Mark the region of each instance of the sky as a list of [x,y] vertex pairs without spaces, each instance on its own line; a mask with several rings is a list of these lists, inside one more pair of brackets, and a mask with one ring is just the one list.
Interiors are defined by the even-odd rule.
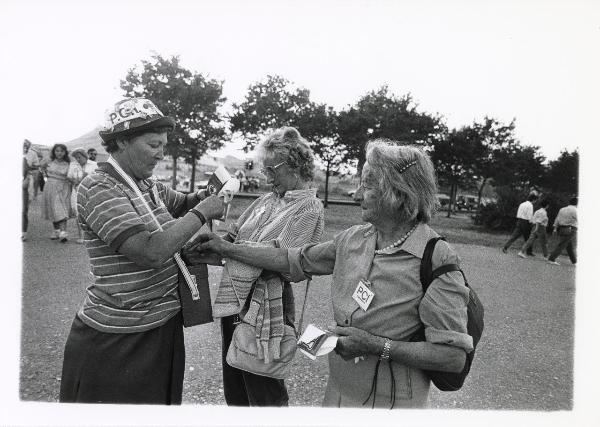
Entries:
[[557,158],[561,150],[582,147],[594,135],[597,112],[593,111],[600,93],[597,77],[600,73],[597,48],[600,37],[600,8],[592,1],[547,2],[479,1],[347,1],[254,1],[84,2],[2,1],[0,26],[2,69],[0,73],[14,118],[5,138],[19,146],[24,138],[46,145],[72,140],[103,123],[104,111],[123,96],[118,84],[130,69],[155,52],[164,56],[179,55],[183,66],[224,82],[224,94],[230,103],[243,101],[248,86],[270,74],[280,75],[311,91],[312,99],[341,109],[356,102],[362,95],[387,83],[396,95],[411,93],[421,111],[443,114],[449,127],[461,127],[488,115],[507,122],[516,117],[516,134],[523,144],[540,146],[547,159]]

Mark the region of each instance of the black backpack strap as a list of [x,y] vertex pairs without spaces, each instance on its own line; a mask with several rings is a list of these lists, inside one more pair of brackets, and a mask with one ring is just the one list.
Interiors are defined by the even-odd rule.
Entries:
[[445,264],[432,271],[432,258],[435,246],[439,240],[447,240],[443,237],[436,237],[429,240],[427,243],[422,257],[420,269],[420,276],[423,292],[425,293],[432,282],[438,277],[444,274],[454,271],[460,271],[463,276],[466,285],[468,285],[466,278],[458,264]]
[[432,258],[436,243],[440,240],[446,240],[442,237],[437,237],[430,239],[427,243],[423,253],[420,268],[420,279],[424,293],[426,291],[429,285],[433,281],[432,274]]

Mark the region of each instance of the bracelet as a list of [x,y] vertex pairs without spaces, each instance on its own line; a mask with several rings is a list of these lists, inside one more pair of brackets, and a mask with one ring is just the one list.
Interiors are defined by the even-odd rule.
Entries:
[[385,339],[382,352],[380,356],[379,355],[379,360],[387,361],[390,360],[391,343],[390,339],[385,338]]
[[199,218],[202,223],[202,224],[206,224],[207,221],[204,215],[199,211],[194,208],[193,208],[188,211],[194,214]]

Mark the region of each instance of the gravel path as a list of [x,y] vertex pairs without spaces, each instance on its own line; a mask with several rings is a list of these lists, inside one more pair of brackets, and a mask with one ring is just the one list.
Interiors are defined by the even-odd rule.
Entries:
[[[572,408],[573,390],[573,352],[575,269],[564,257],[562,266],[549,266],[541,258],[525,260],[516,257],[516,250],[506,255],[492,247],[456,244],[466,273],[473,288],[477,290],[486,309],[486,326],[469,379],[461,391],[453,393],[431,392],[431,407],[438,408],[539,410],[567,410]],[[64,244],[49,240],[50,224],[39,220],[39,207],[35,203],[31,210],[30,239],[23,244],[23,268],[21,348],[20,398],[25,401],[57,401],[64,344],[74,315],[82,301],[85,286],[90,279],[84,247],[72,241]],[[186,374],[184,384],[184,404],[223,404],[220,359],[220,335],[218,322],[185,330],[186,348]],[[294,361],[291,378],[287,382],[292,406],[320,406],[327,378],[327,365],[325,357],[314,362],[299,354]],[[306,321],[324,325],[332,318],[329,300],[330,276],[314,279],[309,296]],[[304,292],[304,283],[294,285],[298,312],[301,308]],[[218,268],[210,268],[210,280],[213,297],[219,274]],[[71,220],[70,231],[73,237],[75,230]]]

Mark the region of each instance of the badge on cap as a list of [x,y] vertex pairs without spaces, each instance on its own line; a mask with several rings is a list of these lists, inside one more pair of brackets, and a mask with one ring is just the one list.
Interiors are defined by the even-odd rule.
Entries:
[[360,280],[353,294],[353,298],[364,311],[366,311],[373,299],[375,294],[370,288],[370,281],[366,280]]
[[104,129],[112,131],[120,124],[123,124],[124,129],[128,129],[131,120],[133,120],[137,118],[144,119],[155,116],[163,116],[159,109],[150,100],[143,98],[134,98],[121,101],[115,105],[114,109],[106,112],[105,123]]

